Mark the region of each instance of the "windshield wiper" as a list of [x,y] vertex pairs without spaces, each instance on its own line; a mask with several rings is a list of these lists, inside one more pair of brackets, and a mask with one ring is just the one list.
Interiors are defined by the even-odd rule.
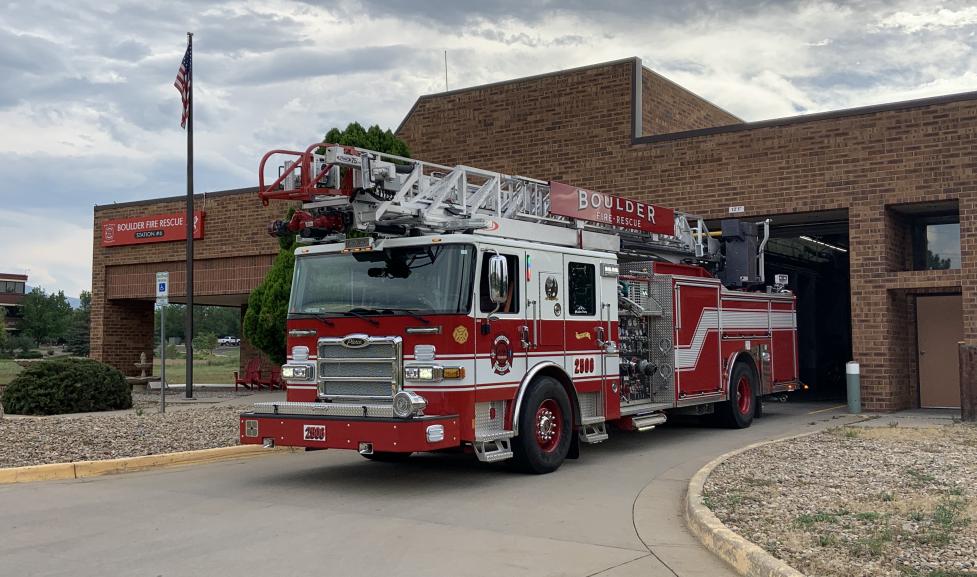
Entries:
[[333,322],[328,318],[322,315],[316,313],[306,312],[293,312],[288,314],[288,316],[292,316],[311,317],[321,321],[330,327],[335,326]]
[[424,317],[417,314],[411,309],[403,308],[399,308],[385,307],[383,310],[394,312],[403,312],[425,324],[430,324],[430,320]]
[[[380,323],[375,319],[371,318],[353,310],[349,310],[341,313],[351,315],[366,321],[370,323],[375,326],[379,326]],[[370,310],[361,308],[360,310],[371,312],[376,312]]]

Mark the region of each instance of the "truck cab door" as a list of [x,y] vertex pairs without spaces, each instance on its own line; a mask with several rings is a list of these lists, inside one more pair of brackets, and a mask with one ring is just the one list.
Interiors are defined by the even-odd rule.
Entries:
[[[476,344],[476,381],[481,385],[517,384],[526,373],[527,354],[530,344],[530,322],[527,317],[525,272],[524,267],[525,251],[508,247],[495,247],[487,246],[480,251],[475,308]],[[496,254],[506,257],[509,280],[509,298],[505,304],[498,306],[491,302],[488,293],[488,259]]]

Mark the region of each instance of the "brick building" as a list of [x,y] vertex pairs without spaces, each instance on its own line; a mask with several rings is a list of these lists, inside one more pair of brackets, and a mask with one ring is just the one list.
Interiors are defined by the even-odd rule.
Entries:
[[[714,221],[730,216],[774,220],[767,274],[787,272],[798,295],[802,377],[822,391],[839,392],[845,361],[853,358],[862,364],[862,400],[867,409],[892,410],[915,406],[952,406],[956,401],[955,344],[959,339],[977,343],[977,260],[977,177],[973,158],[977,142],[977,92],[753,123],[745,122],[644,67],[634,58],[565,71],[420,97],[397,130],[417,158],[445,164],[458,163],[565,182],[674,207]],[[102,248],[100,224],[109,218],[180,210],[180,198],[96,207],[92,353],[124,368],[151,342],[151,276],[163,262],[173,275],[173,290],[180,295],[183,256],[181,243]],[[262,232],[268,220],[281,216],[283,206],[261,207],[252,193],[233,191],[208,195],[205,236],[198,245],[195,279],[198,302],[239,306],[270,264],[277,246]]]
[[20,320],[22,316],[23,301],[26,289],[27,275],[8,273],[0,273],[0,305],[4,310],[4,322],[6,330],[10,333],[17,333],[20,329]]

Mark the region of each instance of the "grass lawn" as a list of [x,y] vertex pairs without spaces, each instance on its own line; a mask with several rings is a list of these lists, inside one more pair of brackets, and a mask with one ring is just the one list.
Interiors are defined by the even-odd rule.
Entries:
[[8,384],[22,369],[13,359],[0,359],[0,385]]
[[[194,383],[199,384],[228,384],[233,383],[233,372],[239,369],[239,349],[232,348],[223,350],[207,359],[195,359],[194,364]],[[186,382],[186,359],[167,359],[167,381],[172,384],[181,384]],[[153,374],[158,376],[160,372],[160,360],[157,356],[154,360]]]
[[[194,363],[194,382],[201,384],[228,384],[233,383],[233,372],[239,368],[239,349],[232,348],[223,350],[207,359],[196,359]],[[186,359],[167,359],[167,381],[173,384],[180,384],[185,383],[186,365]],[[0,359],[0,385],[8,384],[23,368],[11,359]],[[160,366],[159,358],[155,358],[153,374],[159,376]]]

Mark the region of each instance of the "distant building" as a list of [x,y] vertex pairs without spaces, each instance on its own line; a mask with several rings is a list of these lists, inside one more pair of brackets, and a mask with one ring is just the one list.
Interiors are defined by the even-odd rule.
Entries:
[[9,333],[18,331],[22,316],[23,301],[25,293],[25,288],[28,275],[12,274],[4,273],[0,272],[0,307],[6,308],[6,327]]

